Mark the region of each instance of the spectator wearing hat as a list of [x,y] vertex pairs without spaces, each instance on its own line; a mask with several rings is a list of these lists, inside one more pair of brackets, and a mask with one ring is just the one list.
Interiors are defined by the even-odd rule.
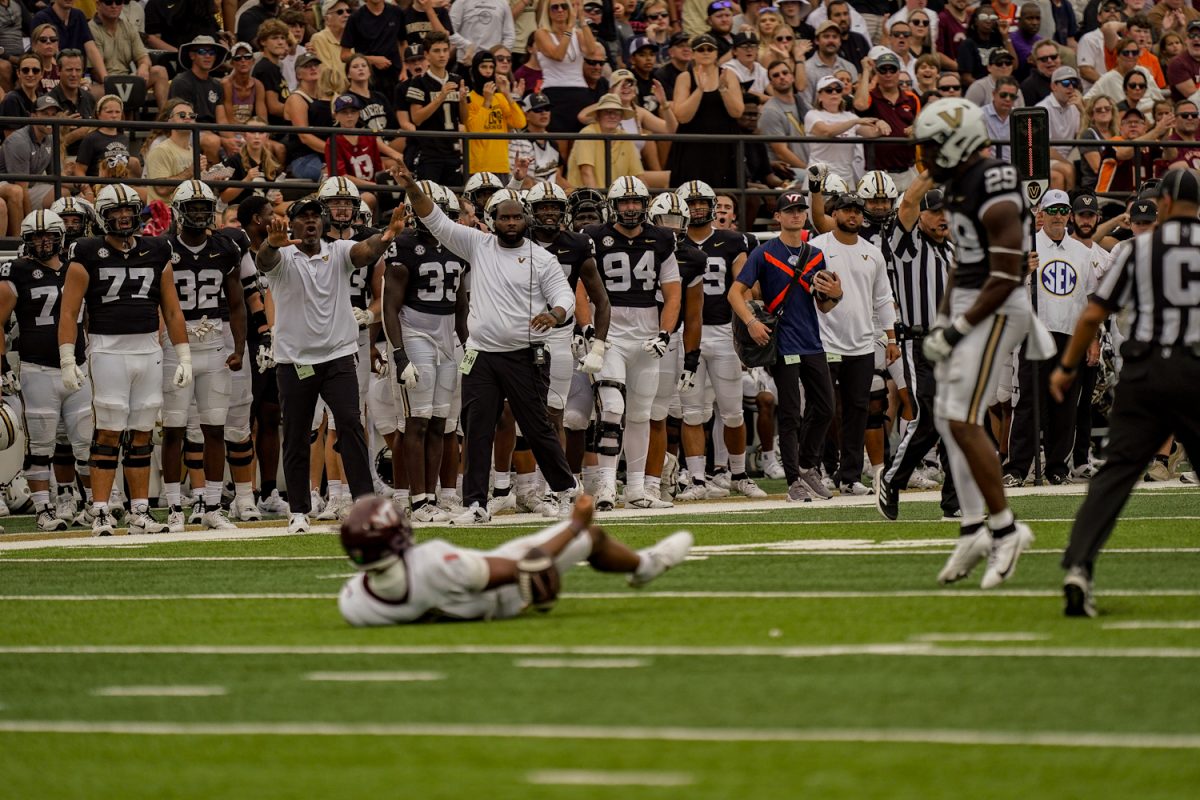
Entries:
[[[693,68],[677,78],[673,96],[673,112],[679,123],[678,133],[715,134],[738,134],[737,121],[743,111],[741,87],[735,74],[718,66],[718,48],[716,40],[706,34],[692,39]],[[700,180],[715,188],[736,186],[736,149],[723,142],[674,142],[668,156],[667,167],[672,174],[688,180]]]
[[[50,125],[39,124],[37,120],[62,116],[62,110],[58,101],[53,95],[43,95],[35,101],[30,124],[18,129],[5,140],[0,150],[0,174],[48,175],[52,160],[52,129]],[[54,185],[49,182],[9,181],[10,185],[22,187],[22,205],[9,202],[10,228],[14,217],[18,226],[27,214],[33,211],[48,208],[54,200]]]
[[[466,98],[465,131],[479,133],[504,133],[525,128],[526,121],[523,111],[509,96],[511,87],[506,77],[496,74],[494,57],[488,50],[475,53],[470,70],[471,88]],[[509,161],[508,157],[509,141],[502,139],[471,139],[468,143],[467,173],[492,172],[506,182]]]
[[[984,120],[990,139],[994,142],[1008,140],[1010,136],[1011,113],[1019,98],[1019,90],[1015,79],[1011,77],[1001,77],[995,80],[991,100],[983,106]],[[1011,145],[993,145],[994,157],[1011,164]]]
[[449,13],[452,29],[462,40],[457,49],[458,60],[465,62],[471,58],[473,53],[488,50],[497,45],[502,45],[511,51],[515,43],[515,28],[514,13],[506,0],[472,0],[468,2],[455,2],[450,5]]
[[[566,181],[559,152],[550,138],[532,139],[514,139],[509,142],[509,172],[522,184],[520,188],[527,188],[537,181],[554,181],[566,190],[570,186]],[[525,98],[522,103],[526,121],[526,132],[532,134],[546,134],[552,105],[548,97],[541,93],[532,93]]]
[[267,118],[266,90],[263,82],[252,74],[255,59],[253,46],[245,42],[238,42],[232,47],[230,59],[232,68],[229,74],[221,80],[223,96],[222,104],[218,112],[219,123],[245,124],[253,117]]
[[1200,21],[1188,23],[1185,41],[1185,49],[1168,63],[1166,80],[1171,88],[1171,97],[1175,100],[1193,97],[1200,88]]
[[[213,4],[204,0],[147,0],[145,8],[145,25],[146,43],[150,49],[178,53],[186,44],[204,36],[210,41],[222,34],[217,21]],[[180,64],[181,68],[186,71],[188,67]]]
[[[658,46],[648,38],[639,36],[629,40],[626,50],[628,69],[633,75],[636,83],[636,95],[639,105],[651,113],[662,114],[660,100],[656,97],[654,71],[659,50]],[[659,86],[665,90],[666,86]]]
[[101,55],[107,76],[134,76],[151,89],[155,98],[164,101],[168,94],[169,78],[165,67],[151,64],[151,59],[134,24],[123,16],[122,11],[129,6],[123,0],[101,0],[97,6],[96,14],[89,23],[89,29]]
[[391,92],[399,81],[403,65],[402,46],[406,36],[406,26],[405,13],[400,7],[381,0],[367,0],[364,4],[351,13],[342,32],[340,58],[346,64],[357,54],[365,55],[371,70],[375,86],[386,94]]
[[1165,98],[1155,82],[1153,72],[1138,62],[1138,55],[1142,50],[1133,38],[1124,38],[1118,43],[1116,59],[1113,68],[1103,73],[1086,94],[1085,99],[1100,96],[1107,97],[1119,105],[1125,103],[1128,108],[1126,87],[1129,77],[1135,75],[1140,77],[1134,84],[1146,84],[1141,88],[1142,94],[1136,105],[1147,116],[1153,109],[1153,104]]
[[633,35],[630,26],[623,20],[619,22],[616,17],[616,3],[609,8],[600,0],[586,0],[582,4],[582,19],[586,28],[590,30],[604,51],[604,57],[610,66],[622,63],[623,50],[622,42]]
[[738,5],[732,0],[712,0],[706,8],[708,28],[706,32],[714,41],[718,49],[718,57],[719,63],[724,61],[733,48],[733,32],[734,10]]
[[758,37],[752,33],[738,33],[733,36],[732,57],[723,65],[723,69],[734,73],[743,91],[752,93],[766,99],[769,82],[766,69],[757,59],[759,43]]
[[798,39],[815,40],[815,35],[814,27],[807,22],[806,18],[816,3],[809,0],[777,0],[776,5],[783,17],[784,23],[791,28]]
[[[348,133],[330,135],[324,154],[328,176],[344,176],[357,186],[369,185],[375,182],[375,176],[391,166],[384,158],[401,161],[402,155],[390,147],[382,137]],[[332,100],[332,109],[336,127],[357,131],[361,126],[362,99],[356,94],[346,92]],[[363,192],[361,197],[377,212],[375,196],[369,192]]]
[[[1076,138],[1080,134],[1083,102],[1080,92],[1081,83],[1075,68],[1066,66],[1057,68],[1052,76],[1051,94],[1035,106],[1047,109],[1050,141]],[[1051,187],[1070,191],[1075,185],[1075,169],[1070,157],[1074,145],[1066,144],[1052,144],[1050,148],[1051,170]]]
[[834,75],[838,70],[845,69],[857,80],[859,73],[856,66],[839,55],[842,42],[842,32],[837,23],[829,19],[817,27],[816,35],[816,51],[803,63],[808,89],[806,99],[809,104],[815,104],[816,86],[823,77]]
[[[576,18],[575,8],[571,0],[539,0],[538,27],[535,36],[539,63],[543,72],[542,91],[553,103],[549,130],[555,132],[573,132],[579,130],[578,115],[591,101],[592,94],[584,74],[584,61],[602,61],[599,68],[603,68],[604,59],[596,53],[598,43],[590,28]],[[559,143],[560,152],[566,152],[566,143]]]
[[690,68],[693,58],[690,38],[685,33],[675,33],[669,38],[667,50],[667,61],[654,72],[654,76],[662,85],[667,93],[668,97],[673,97],[675,84],[678,76]]
[[58,34],[60,51],[79,50],[85,57],[97,87],[97,97],[103,93],[102,88],[107,72],[103,56],[93,37],[87,18],[82,11],[73,7],[72,0],[52,0],[51,4],[34,14],[29,27],[34,28],[47,23],[53,25]]
[[321,71],[330,71],[345,79],[345,64],[341,56],[341,39],[352,9],[350,0],[322,0],[321,11],[322,28],[312,35],[307,44],[307,49],[319,58]]
[[[806,113],[804,120],[805,130],[810,137],[873,138],[891,135],[891,130],[887,123],[879,119],[861,116],[846,108],[847,89],[837,77],[827,76],[821,79],[817,88],[817,106]],[[809,157],[812,162],[821,162],[829,165],[830,172],[839,175],[850,186],[857,186],[858,181],[865,172],[865,158],[862,143],[842,144],[818,142],[810,142],[809,147]]]
[[[667,186],[663,173],[646,175],[640,154],[634,142],[629,140],[587,141],[577,141],[571,151],[568,162],[567,183],[573,187],[589,187],[606,191],[616,178],[624,176],[638,176],[650,186]],[[616,95],[610,93],[603,96],[597,103],[585,110],[586,115],[597,120],[582,129],[581,133],[599,133],[609,135],[622,133],[621,121],[634,119],[634,111],[624,106]],[[610,154],[608,158],[612,170],[606,171],[606,159],[604,147],[607,143]]]
[[[891,52],[880,55],[878,59],[865,61],[863,77],[858,83],[853,102],[854,110],[861,115],[880,119],[887,123],[893,137],[910,136],[919,106],[917,98],[911,93],[899,90],[900,60]],[[873,149],[873,163],[868,158],[868,169],[880,169],[890,174],[899,191],[903,192],[914,178],[915,148],[908,144],[886,145],[880,144]]]
[[[202,35],[179,47],[178,60],[181,72],[171,81],[168,97],[186,100],[196,115],[196,122],[217,123],[217,111],[223,96],[223,86],[211,73],[228,58],[229,50],[211,36]],[[205,131],[200,134],[201,149],[211,162],[216,163],[222,140],[213,132]],[[228,142],[233,150],[237,147],[230,136]]]
[[[1144,113],[1134,107],[1121,112],[1120,135],[1106,142],[1101,154],[1101,163],[1096,185],[1096,194],[1112,192],[1132,192],[1145,180],[1150,177],[1150,171],[1158,148],[1146,146],[1162,139],[1170,129],[1170,120],[1164,116],[1152,127],[1147,123]],[[1121,146],[1114,143],[1117,141],[1139,142],[1144,144],[1131,146]],[[1140,157],[1135,160],[1135,154],[1141,149]]]
[[[620,127],[627,133],[638,136],[648,133],[667,134],[676,132],[678,123],[672,112],[672,104],[668,102],[660,84],[655,86],[655,104],[665,110],[661,118],[637,104],[635,76],[627,70],[618,70],[609,77],[613,93],[621,102],[624,111],[633,111],[633,116],[622,119]],[[657,148],[642,140],[633,140],[645,169],[655,173],[663,169]],[[586,125],[595,122],[593,106],[581,112],[580,122]]]
[[[992,50],[988,57],[987,75],[971,82],[966,91],[965,98],[980,106],[984,106],[991,102],[992,96],[998,80],[1003,77],[1013,77],[1015,65],[1015,57],[1005,49],[997,48]],[[1017,96],[1014,107],[1018,108],[1026,106],[1025,98],[1018,85]],[[1049,90],[1047,81],[1047,94]]]

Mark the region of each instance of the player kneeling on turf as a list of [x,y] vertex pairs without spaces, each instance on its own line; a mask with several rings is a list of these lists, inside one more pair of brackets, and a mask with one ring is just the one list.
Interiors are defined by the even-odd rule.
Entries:
[[592,522],[594,499],[585,495],[577,500],[570,518],[533,534],[514,539],[489,552],[458,547],[436,538],[415,545],[409,518],[385,498],[367,497],[354,504],[341,528],[341,542],[352,563],[361,571],[343,585],[338,604],[343,617],[355,627],[446,620],[484,620],[516,617],[530,606],[547,612],[556,600],[560,577],[584,559],[599,572],[627,573],[630,586],[641,587],[684,560],[694,542],[691,532],[679,531],[637,553]]

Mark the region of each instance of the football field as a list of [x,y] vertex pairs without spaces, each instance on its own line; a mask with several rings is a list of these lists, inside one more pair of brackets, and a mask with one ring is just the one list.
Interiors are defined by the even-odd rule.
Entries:
[[[553,613],[503,621],[353,630],[337,615],[336,592],[352,570],[329,532],[287,537],[275,526],[244,530],[229,538],[200,535],[42,541],[16,533],[22,521],[7,519],[0,541],[0,796],[17,800],[168,798],[676,798],[724,800],[774,798],[1196,798],[1200,785],[1200,493],[1176,486],[1135,494],[1098,568],[1098,620],[1063,618],[1059,559],[1081,494],[1021,493],[1013,507],[1038,535],[1009,584],[988,593],[978,589],[982,566],[963,584],[941,589],[934,578],[952,547],[957,525],[939,521],[936,502],[903,497],[900,522],[884,522],[865,498],[819,504],[698,504],[653,515],[600,517],[601,524],[636,548],[683,527],[694,532],[697,546],[688,562],[636,593],[619,577],[577,568],[564,578],[564,593]],[[474,529],[424,528],[417,533],[484,549],[541,526],[524,520]]]

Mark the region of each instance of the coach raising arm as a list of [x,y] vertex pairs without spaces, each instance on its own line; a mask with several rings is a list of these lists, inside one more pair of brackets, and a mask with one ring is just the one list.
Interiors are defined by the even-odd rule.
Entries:
[[[558,507],[570,513],[570,493],[576,487],[559,438],[550,423],[546,403],[549,373],[548,331],[567,320],[574,311],[574,295],[556,258],[526,237],[529,215],[520,199],[493,200],[485,210],[494,221],[495,235],[454,223],[421,190],[410,173],[399,164],[392,173],[405,191],[414,214],[445,247],[471,263],[472,287],[467,323],[469,332],[462,366],[462,422],[465,440],[464,513],[455,519],[454,524],[474,524],[487,521],[486,500],[494,434],[503,402],[506,398],[551,490],[558,494]],[[401,348],[393,352],[397,374],[402,372],[408,358]]]
[[268,227],[268,238],[256,256],[257,268],[269,278],[276,308],[287,311],[276,315],[273,339],[274,356],[282,408],[284,473],[289,491],[290,519],[289,532],[307,532],[310,506],[309,479],[309,432],[318,396],[324,399],[337,424],[340,452],[350,489],[355,498],[370,494],[373,488],[368,452],[360,417],[360,402],[355,360],[358,352],[358,325],[352,311],[350,273],[376,262],[403,226],[402,210],[396,210],[387,229],[363,241],[323,239],[328,222],[324,206],[312,194],[293,203],[288,210],[290,224],[274,217]]

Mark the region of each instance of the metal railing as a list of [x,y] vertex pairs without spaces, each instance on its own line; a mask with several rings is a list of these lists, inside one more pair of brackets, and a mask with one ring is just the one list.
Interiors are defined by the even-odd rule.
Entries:
[[[600,141],[604,143],[604,174],[612,175],[613,143],[623,141],[722,144],[732,145],[735,152],[736,185],[712,187],[719,193],[732,195],[738,199],[740,220],[745,221],[748,197],[775,196],[779,190],[752,188],[747,175],[747,146],[780,142],[790,144],[822,143],[850,145],[861,143],[870,165],[874,148],[881,145],[912,145],[912,139],[896,137],[879,138],[711,134],[706,134],[550,133],[535,134],[524,132],[498,133],[459,132],[452,134],[422,131],[352,129],[355,136],[371,136],[410,141],[456,139],[461,145],[464,177],[469,174],[469,142],[480,140],[571,141]],[[326,141],[333,136],[347,134],[347,128],[280,126],[116,120],[81,124],[81,120],[56,117],[44,118],[0,117],[0,127],[21,127],[35,122],[50,127],[52,160],[49,175],[9,174],[1,176],[6,181],[53,183],[56,197],[62,196],[63,185],[123,183],[134,186],[177,186],[178,180],[139,178],[109,178],[64,175],[62,138],[64,128],[115,128],[122,131],[137,132],[187,130],[190,134],[194,174],[200,175],[201,135],[207,131],[216,135],[254,132],[288,136],[312,134]],[[290,178],[283,182],[265,184],[260,181],[217,180],[207,181],[218,194],[226,188],[256,189],[315,190],[320,183]],[[1146,142],[1134,146],[1133,159],[1135,174],[1141,174],[1149,147],[1200,147],[1200,142]],[[1110,144],[1127,147],[1132,143],[1125,140],[1055,139],[1050,145],[1094,147]],[[398,193],[396,185],[373,184],[360,186],[363,191]],[[1129,192],[1105,192],[1100,196],[1122,199]],[[672,176],[672,182],[679,185],[687,176]],[[0,239],[0,247],[10,243],[13,239]],[[1009,145],[1007,140],[993,142],[999,146]],[[140,155],[131,148],[130,156]]]

